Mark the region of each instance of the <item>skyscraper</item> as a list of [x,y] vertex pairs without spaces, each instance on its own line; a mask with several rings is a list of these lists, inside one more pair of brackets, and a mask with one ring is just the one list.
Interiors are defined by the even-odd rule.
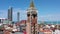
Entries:
[[32,1],[29,8],[27,10],[27,24],[26,22],[27,26],[26,25],[27,29],[26,32],[27,30],[27,34],[37,34],[38,29],[37,31],[38,27],[37,26],[37,11],[34,5],[34,2]]
[[13,10],[11,6],[8,10],[8,20],[11,21],[12,21],[12,12]]
[[20,16],[19,18],[20,13],[18,12],[17,15],[17,19],[19,23]]

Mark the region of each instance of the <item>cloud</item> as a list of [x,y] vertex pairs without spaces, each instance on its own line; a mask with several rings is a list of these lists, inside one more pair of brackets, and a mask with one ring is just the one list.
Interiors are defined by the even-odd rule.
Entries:
[[42,15],[38,16],[38,20],[43,21],[60,21],[60,15],[58,13],[57,15],[55,14],[53,15]]
[[20,14],[20,20],[26,20],[26,11],[24,10],[19,9],[21,8],[15,8],[13,12],[13,21],[17,21],[17,12],[21,13]]
[[[26,11],[19,8],[14,8],[13,11],[13,21],[17,21],[17,12],[20,12],[20,20],[25,20],[27,18],[26,15]],[[8,10],[0,10],[0,18],[7,18],[8,14]]]
[[0,10],[0,18],[7,18],[7,10]]
[[[40,15],[40,13],[38,13],[38,21],[55,21],[59,20],[60,22],[60,15],[58,14],[50,14],[44,15]],[[27,20],[27,15],[25,14],[27,14],[26,10],[23,10],[19,8],[14,8],[13,11],[13,21],[17,21],[17,12],[20,12],[20,20]],[[7,18],[7,14],[8,16],[7,12],[9,11],[5,10],[0,10],[0,18]]]

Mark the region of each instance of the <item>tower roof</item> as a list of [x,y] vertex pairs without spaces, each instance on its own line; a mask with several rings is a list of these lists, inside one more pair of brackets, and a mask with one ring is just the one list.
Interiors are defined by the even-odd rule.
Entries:
[[34,7],[34,3],[33,0],[32,0],[30,4],[30,7]]

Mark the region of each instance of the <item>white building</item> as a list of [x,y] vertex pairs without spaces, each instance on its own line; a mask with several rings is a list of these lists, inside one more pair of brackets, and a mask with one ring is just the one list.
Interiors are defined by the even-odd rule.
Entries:
[[56,29],[54,33],[53,31],[52,34],[60,34],[60,30]]
[[6,20],[6,18],[0,18],[0,23],[3,23],[4,20]]

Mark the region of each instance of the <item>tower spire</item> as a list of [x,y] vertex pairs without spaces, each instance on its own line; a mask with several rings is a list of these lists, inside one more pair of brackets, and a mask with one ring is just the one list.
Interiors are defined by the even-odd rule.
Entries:
[[30,7],[34,7],[34,3],[33,0],[31,0]]

